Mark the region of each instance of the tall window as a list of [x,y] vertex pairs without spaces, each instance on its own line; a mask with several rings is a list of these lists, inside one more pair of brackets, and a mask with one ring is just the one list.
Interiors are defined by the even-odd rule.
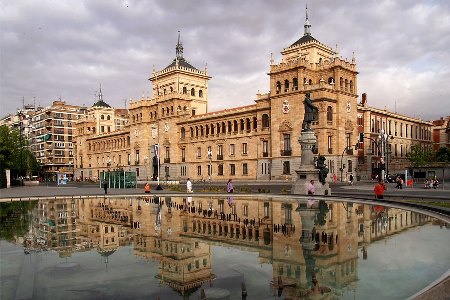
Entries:
[[351,135],[352,134],[348,133],[346,135],[346,146],[347,148],[351,147]]
[[139,154],[139,150],[137,150],[135,151],[136,161],[135,159],[136,164],[139,164],[140,159]]
[[195,89],[193,88],[191,88],[191,96],[195,96]]
[[327,109],[327,122],[328,122],[332,123],[333,119],[333,108],[330,106],[328,106]]
[[332,152],[332,136],[328,136],[328,153],[331,154],[332,154],[333,150]]
[[199,164],[199,166],[197,166],[197,175],[201,176],[202,174],[202,168]]
[[242,146],[242,152],[243,154],[247,154],[247,143],[243,143]]
[[235,155],[235,144],[230,144],[230,155],[233,156]]
[[184,148],[183,147],[181,153],[182,151],[181,155],[182,153],[182,162],[185,162],[186,149]]
[[243,175],[248,175],[248,164],[247,163],[243,163]]
[[223,145],[218,145],[218,155],[221,156],[223,155]]
[[223,164],[219,164],[218,167],[218,175],[223,175]]
[[197,150],[197,158],[201,158],[201,147],[198,147]]
[[230,164],[230,175],[235,175],[235,164]]
[[183,126],[181,129],[181,139],[185,139],[185,129]]
[[129,166],[131,163],[131,154],[128,154],[128,162],[127,160]]
[[265,153],[267,157],[268,154],[268,141],[263,141],[263,156]]
[[166,147],[165,150],[165,157],[166,159],[170,159],[170,147]]
[[284,150],[286,151],[290,151],[291,149],[290,138],[290,134],[286,134],[282,135],[284,136]]
[[392,123],[390,119],[388,122],[388,134],[391,135],[392,134],[391,131],[392,133],[391,126],[392,128]]
[[285,204],[285,223],[288,224],[292,224],[292,204]]
[[262,119],[262,127],[264,128],[268,128],[269,126],[269,118],[267,114],[263,114]]

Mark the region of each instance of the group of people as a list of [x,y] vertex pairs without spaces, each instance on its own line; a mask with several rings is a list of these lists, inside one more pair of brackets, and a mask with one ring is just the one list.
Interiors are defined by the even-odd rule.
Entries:
[[436,178],[432,179],[426,179],[424,183],[424,188],[426,189],[430,188],[429,189],[433,188],[436,189],[438,187],[439,183],[438,179]]
[[396,187],[397,189],[401,189],[403,188],[404,180],[399,176],[397,176],[396,179]]

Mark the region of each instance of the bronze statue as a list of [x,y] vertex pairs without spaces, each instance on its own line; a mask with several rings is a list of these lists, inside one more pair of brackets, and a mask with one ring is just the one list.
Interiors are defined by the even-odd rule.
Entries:
[[318,108],[312,104],[310,97],[310,93],[308,92],[307,91],[306,96],[304,102],[304,106],[305,110],[304,119],[302,125],[302,130],[305,131],[310,130],[312,121],[318,121]]
[[320,155],[318,156],[316,168],[319,169],[319,181],[323,184],[327,183],[326,182],[326,178],[329,171],[325,163],[326,159],[324,156]]

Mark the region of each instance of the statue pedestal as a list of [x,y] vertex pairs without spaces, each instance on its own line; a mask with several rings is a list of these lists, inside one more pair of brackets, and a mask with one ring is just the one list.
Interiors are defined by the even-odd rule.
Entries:
[[299,141],[301,148],[302,152],[301,157],[301,164],[299,170],[296,170],[297,176],[296,180],[292,186],[291,190],[291,194],[307,195],[307,187],[310,181],[314,180],[315,191],[315,195],[331,195],[331,190],[328,183],[323,185],[319,180],[319,170],[315,168],[314,159],[314,155],[312,152],[312,150],[317,141],[317,139],[312,130],[308,130],[306,131],[302,131]]

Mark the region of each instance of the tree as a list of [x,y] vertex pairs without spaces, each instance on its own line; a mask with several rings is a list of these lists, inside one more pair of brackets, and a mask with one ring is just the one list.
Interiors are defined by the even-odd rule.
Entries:
[[422,148],[420,144],[416,144],[411,147],[411,151],[407,154],[407,157],[411,163],[412,167],[419,167],[424,166],[434,161],[434,154],[431,150],[425,149]]
[[28,148],[27,140],[23,137],[17,129],[10,129],[7,125],[2,125],[0,128],[0,187],[6,187],[6,177],[5,170],[10,168],[12,177],[19,176],[30,175],[40,169],[40,165],[32,153]]
[[436,162],[445,162],[450,163],[450,149],[449,149],[445,147],[440,147],[436,153]]

